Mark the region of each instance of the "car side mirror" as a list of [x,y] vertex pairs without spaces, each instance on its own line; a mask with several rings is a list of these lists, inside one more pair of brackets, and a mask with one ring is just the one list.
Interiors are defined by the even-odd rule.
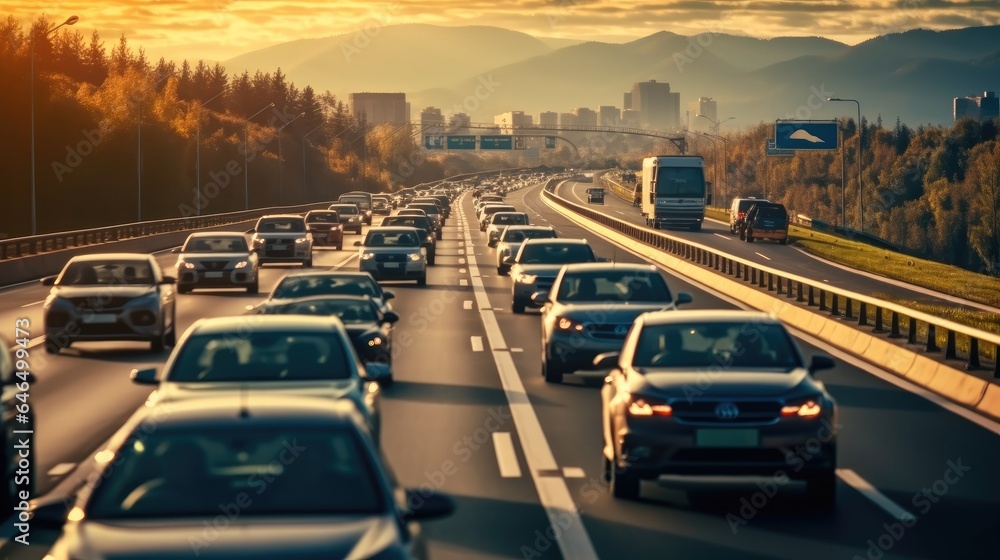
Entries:
[[382,321],[389,324],[394,324],[399,321],[400,318],[398,314],[392,311],[388,311],[383,314]]
[[508,265],[512,265],[516,264],[516,258],[513,256],[508,256],[503,259],[503,263]]
[[176,247],[171,250],[171,253],[178,254],[176,253],[181,253],[181,247]]
[[384,290],[383,293],[383,298],[387,301],[396,297],[394,292],[389,290]]
[[43,501],[32,502],[29,508],[32,524],[42,528],[51,529],[60,529],[65,525],[68,513],[74,501],[69,497],[58,497]]
[[530,298],[534,304],[541,306],[550,302],[549,292],[545,291],[540,291],[532,294]]
[[402,516],[405,521],[430,520],[445,517],[451,515],[455,509],[454,501],[447,495],[425,488],[419,489],[406,489],[406,509],[402,511]]
[[810,373],[816,373],[817,371],[834,368],[836,364],[832,358],[825,355],[819,354],[813,356],[810,362],[809,369]]
[[361,241],[355,241],[353,244],[353,246],[357,247],[361,247],[362,245]]
[[55,283],[57,276],[48,276],[50,277],[45,277],[41,279],[40,278],[40,283],[45,286],[53,286]]
[[597,370],[604,369],[611,369],[617,367],[620,355],[620,352],[605,352],[597,355],[592,362],[593,368]]
[[164,275],[160,283],[163,284],[175,284],[178,282],[177,281],[176,277]]
[[693,298],[689,293],[685,292],[679,292],[676,296],[674,303],[677,305],[688,304],[693,302]]
[[154,368],[148,368],[140,369],[136,368],[131,370],[130,375],[130,379],[133,383],[143,385],[154,385],[158,384],[158,380],[156,378],[157,370]]

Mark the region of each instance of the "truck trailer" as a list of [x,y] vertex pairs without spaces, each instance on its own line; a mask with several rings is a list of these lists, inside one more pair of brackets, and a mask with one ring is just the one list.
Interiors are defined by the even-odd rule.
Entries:
[[696,231],[700,231],[704,218],[707,199],[707,191],[704,173],[704,159],[700,156],[688,156],[663,156],[647,157],[643,161],[641,207],[647,225],[657,229],[664,227],[683,227]]

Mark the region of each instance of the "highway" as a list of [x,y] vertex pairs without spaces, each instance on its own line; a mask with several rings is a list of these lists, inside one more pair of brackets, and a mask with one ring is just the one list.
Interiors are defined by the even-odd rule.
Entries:
[[[820,375],[840,404],[838,504],[832,513],[810,513],[794,483],[782,487],[773,499],[756,486],[686,492],[647,484],[641,502],[615,501],[600,480],[600,388],[603,373],[569,376],[565,385],[548,385],[540,377],[538,312],[510,313],[510,279],[496,276],[494,256],[474,221],[469,194],[456,201],[425,288],[388,284],[398,297],[392,302],[401,319],[396,332],[395,385],[384,391],[382,448],[397,477],[406,486],[430,485],[454,496],[458,509],[453,517],[426,524],[432,557],[443,559],[512,558],[830,558],[997,558],[995,535],[1000,525],[999,424],[985,420],[975,422],[934,396],[921,396],[894,377],[803,336],[799,341],[806,353],[830,353],[839,366]],[[167,354],[152,354],[145,344],[91,342],[49,359],[37,345],[32,355],[38,380],[31,396],[36,413],[38,470],[41,490],[50,490],[83,461],[143,402],[150,389],[130,384],[128,371],[137,365],[162,363]],[[543,203],[537,185],[509,195],[507,200],[528,211],[536,223],[555,226],[561,237],[587,237],[598,254],[624,262],[639,262],[631,252],[582,229]],[[200,317],[236,314],[261,298],[236,291],[179,295],[178,320],[182,329]],[[48,288],[33,284],[0,291],[0,320],[28,317],[37,333],[42,331],[41,304]],[[708,287],[694,285],[666,271],[672,290],[692,293],[694,309],[739,308],[739,304]],[[690,237],[731,251],[788,252],[792,248],[722,240],[728,229],[710,222],[703,232]],[[8,558],[40,558],[53,536],[33,532],[33,547],[5,543],[2,552]],[[315,267],[357,267],[354,251],[317,251]],[[260,286],[265,294],[283,274],[299,267],[265,267]],[[807,271],[822,264],[798,257],[789,260]],[[588,185],[569,184],[560,191],[571,197]],[[160,254],[160,264],[170,269],[175,255]],[[609,195],[607,208],[615,215],[618,201]],[[849,281],[830,272],[830,283]],[[626,216],[635,216],[635,209],[622,203]],[[904,526],[897,516],[913,515]]]
[[[664,233],[713,248],[755,263],[828,283],[833,286],[866,294],[882,293],[923,303],[956,307],[969,310],[999,312],[995,308],[953,297],[947,299],[936,292],[893,280],[835,265],[811,255],[792,246],[781,245],[773,241],[761,241],[746,243],[730,232],[728,225],[714,220],[706,219],[700,232],[694,232],[684,229],[662,229]],[[588,205],[612,217],[645,226],[645,221],[639,210],[607,190],[603,210],[600,205]],[[563,186],[560,195],[575,203],[587,205],[586,189],[596,185],[589,183],[570,183]]]

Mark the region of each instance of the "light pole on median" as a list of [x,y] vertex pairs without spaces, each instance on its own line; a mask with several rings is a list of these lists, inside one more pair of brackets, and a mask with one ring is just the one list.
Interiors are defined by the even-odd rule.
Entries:
[[196,216],[201,216],[201,200],[200,177],[200,128],[201,118],[200,109],[227,91],[225,89],[206,101],[200,104],[196,109],[198,112],[197,116],[196,149]]
[[326,123],[323,122],[311,130],[305,133],[302,137],[302,192],[305,193],[307,189],[306,186],[306,139],[312,134],[324,127]]
[[719,132],[719,127],[724,123],[730,120],[733,120],[737,117],[729,117],[720,121],[716,121],[706,115],[702,114],[697,114],[696,117],[703,118],[707,120],[712,124],[710,128],[717,133]]
[[713,152],[714,154],[715,164],[713,167],[713,202],[716,203],[715,206],[718,206],[716,199],[715,201],[714,192],[719,179],[718,168],[719,159],[718,157],[716,140],[711,137],[706,135],[702,137],[704,138],[712,143]]
[[862,161],[863,153],[862,149],[863,131],[863,125],[861,119],[861,108],[860,103],[857,99],[841,98],[836,98],[830,97],[827,101],[840,102],[854,102],[857,106],[857,110],[858,118],[857,122],[858,140],[858,169],[859,191],[859,229],[863,234],[864,230],[863,205],[862,168]]
[[[34,119],[34,54],[35,36],[33,33],[30,42],[30,118],[31,140],[31,223],[31,236],[37,235],[36,192],[35,148]],[[76,15],[68,17],[63,23],[46,30],[45,35],[46,37],[65,25],[72,26],[80,20]]]
[[724,153],[722,162],[723,168],[723,177],[725,184],[724,192],[726,200],[729,200],[730,196],[729,188],[728,157],[728,140],[724,137],[720,135],[714,135],[707,133],[701,132],[697,134],[704,136],[718,139],[723,142]]
[[159,84],[163,80],[168,78],[176,73],[176,71],[171,71],[154,82],[154,83],[140,91],[135,100],[137,107],[137,222],[142,222],[142,196],[141,179],[142,175],[141,144],[141,112],[142,94]]
[[282,130],[296,120],[305,115],[305,112],[302,112],[277,129],[278,143],[279,150],[278,155],[279,179],[279,205],[284,205],[282,169],[283,165],[281,133]]
[[245,210],[249,210],[248,164],[248,132],[249,122],[256,116],[270,108],[274,107],[274,103],[272,102],[253,115],[244,120],[244,164],[243,171],[245,182]]

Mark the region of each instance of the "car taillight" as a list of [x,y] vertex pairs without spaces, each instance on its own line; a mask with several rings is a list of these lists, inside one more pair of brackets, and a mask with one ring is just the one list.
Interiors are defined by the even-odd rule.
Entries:
[[745,212],[738,212],[737,214],[737,218],[743,218],[745,214]]

